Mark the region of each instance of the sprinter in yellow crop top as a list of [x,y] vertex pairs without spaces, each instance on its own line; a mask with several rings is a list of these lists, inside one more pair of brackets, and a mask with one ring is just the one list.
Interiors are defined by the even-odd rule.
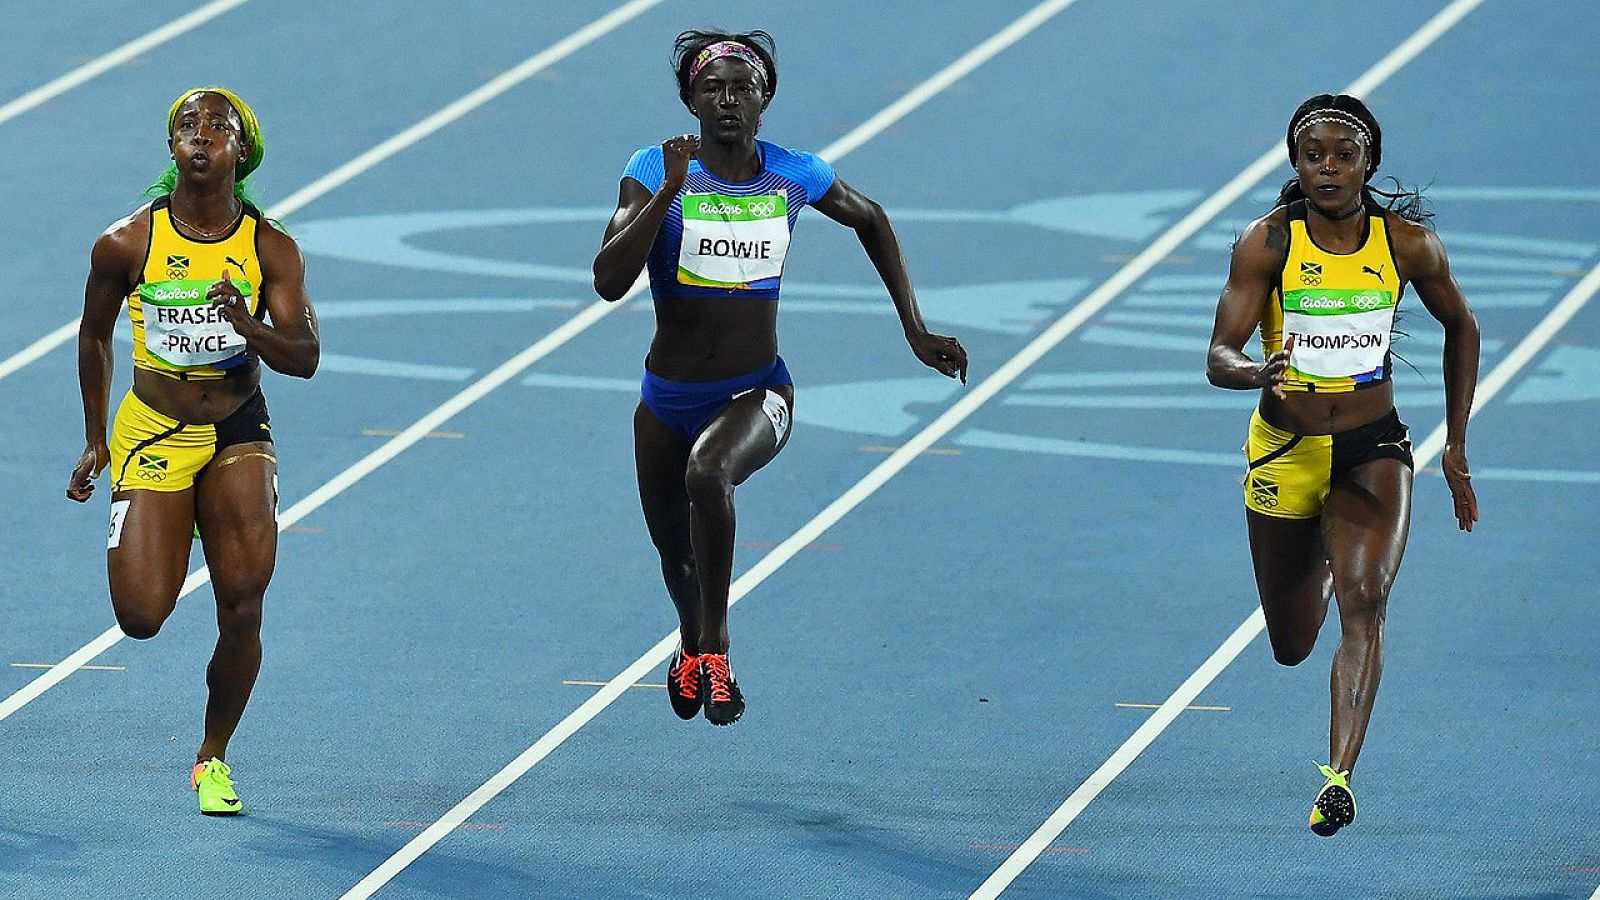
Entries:
[[[1377,121],[1359,98],[1321,94],[1307,100],[1290,119],[1286,144],[1298,177],[1285,184],[1274,210],[1249,226],[1234,247],[1229,278],[1219,303],[1207,364],[1208,380],[1218,387],[1261,390],[1248,434],[1244,500],[1257,585],[1273,652],[1280,664],[1295,665],[1309,656],[1333,596],[1337,598],[1342,636],[1333,660],[1330,760],[1310,815],[1312,832],[1327,837],[1355,819],[1355,802],[1349,779],[1363,742],[1382,667],[1382,631],[1388,595],[1401,561],[1409,527],[1413,471],[1409,437],[1394,408],[1389,344],[1396,309],[1408,283],[1429,313],[1443,324],[1447,435],[1442,461],[1460,529],[1470,531],[1478,515],[1465,452],[1466,428],[1479,365],[1479,330],[1435,233],[1422,224],[1421,196],[1401,193],[1381,206],[1369,183],[1381,160],[1382,136]],[[1243,348],[1259,325],[1264,362],[1249,359]]]
[[[293,240],[261,215],[244,187],[265,152],[258,122],[250,107],[225,88],[198,88],[183,93],[168,111],[168,146],[174,163],[151,190],[154,201],[111,226],[94,244],[79,337],[79,375],[86,429],[86,447],[72,474],[67,497],[87,502],[103,469],[111,468],[111,513],[107,555],[113,608],[122,631],[138,640],[154,636],[175,607],[196,532],[202,542],[218,607],[219,638],[207,674],[209,693],[202,740],[190,780],[203,813],[229,815],[242,809],[224,757],[259,670],[262,601],[274,568],[276,545],[276,460],[266,405],[260,391],[259,362],[287,375],[310,378],[320,359],[317,321],[303,284],[303,260]],[[107,442],[112,330],[125,298],[133,325],[133,388],[121,401]]]

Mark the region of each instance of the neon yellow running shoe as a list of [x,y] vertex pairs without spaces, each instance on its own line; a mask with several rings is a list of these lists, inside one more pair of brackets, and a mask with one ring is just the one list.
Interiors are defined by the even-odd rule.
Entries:
[[242,803],[235,791],[230,768],[219,759],[214,758],[196,764],[192,772],[191,785],[198,795],[200,811],[206,815],[234,815],[242,811]]
[[1309,828],[1318,836],[1331,837],[1340,829],[1350,824],[1356,816],[1356,802],[1349,784],[1350,771],[1337,772],[1328,765],[1315,764],[1327,780],[1315,798],[1309,819]]

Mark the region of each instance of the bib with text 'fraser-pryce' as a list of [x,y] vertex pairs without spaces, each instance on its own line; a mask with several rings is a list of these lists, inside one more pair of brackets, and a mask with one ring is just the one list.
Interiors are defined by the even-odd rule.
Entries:
[[683,284],[731,289],[747,289],[755,283],[781,276],[790,238],[788,223],[788,199],[785,192],[753,196],[735,196],[713,193],[687,193],[682,198],[683,235],[679,257],[678,281]]
[[[206,298],[206,292],[217,281],[204,279],[185,279],[142,284],[138,292],[144,309],[144,342],[146,350],[155,358],[170,367],[183,368],[211,365],[237,356],[245,350],[246,342],[236,331],[221,310]],[[233,283],[247,302],[253,293],[253,286],[247,281],[234,279]]]

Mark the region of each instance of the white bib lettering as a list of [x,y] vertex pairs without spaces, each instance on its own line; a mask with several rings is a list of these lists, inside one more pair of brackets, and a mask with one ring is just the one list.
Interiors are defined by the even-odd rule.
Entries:
[[684,284],[731,289],[748,289],[757,282],[781,276],[790,238],[787,216],[787,194],[781,192],[767,195],[738,197],[720,194],[685,194],[682,199],[683,233],[679,259],[678,281]]

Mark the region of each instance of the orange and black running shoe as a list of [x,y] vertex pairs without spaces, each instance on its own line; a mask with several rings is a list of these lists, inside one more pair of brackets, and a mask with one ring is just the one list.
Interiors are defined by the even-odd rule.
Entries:
[[730,725],[739,720],[744,711],[745,701],[730,668],[727,654],[708,654],[700,654],[700,695],[703,700],[705,719],[716,725]]
[[700,684],[700,657],[685,654],[680,644],[670,660],[666,675],[667,690],[673,711],[680,719],[689,720],[697,716],[702,707]]

